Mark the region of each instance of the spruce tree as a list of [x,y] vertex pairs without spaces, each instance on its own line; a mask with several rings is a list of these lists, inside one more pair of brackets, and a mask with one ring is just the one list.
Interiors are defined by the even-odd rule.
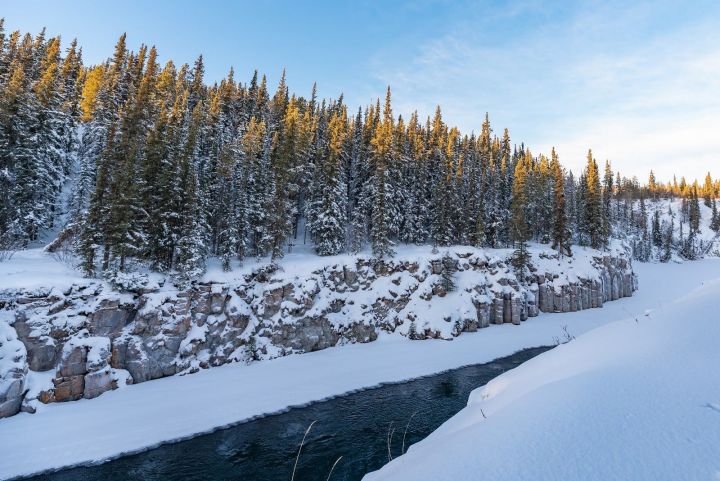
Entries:
[[430,161],[434,168],[431,174],[431,182],[432,188],[431,203],[433,207],[431,212],[432,216],[430,234],[434,246],[446,246],[451,245],[453,240],[451,218],[451,207],[453,171],[452,167],[453,159],[447,157],[454,152],[453,147],[448,141],[448,130],[442,119],[439,106],[436,110],[432,125],[432,130],[430,134]]
[[347,244],[350,252],[357,253],[362,247],[367,235],[367,215],[366,202],[363,195],[363,188],[369,180],[369,166],[367,162],[367,150],[364,140],[362,113],[359,108],[353,123],[349,159],[350,167],[348,173],[347,186],[348,190],[347,201]]
[[[314,86],[309,99],[290,94],[284,73],[273,96],[268,93],[267,79],[256,72],[248,85],[235,81],[233,69],[218,84],[205,84],[203,58],[177,68],[170,60],[160,69],[154,47],[130,51],[122,34],[110,59],[96,66],[84,67],[81,50],[74,41],[63,52],[58,38],[16,33],[5,36],[0,21],[0,248],[23,247],[63,227],[57,242],[72,241],[88,275],[96,275],[98,256],[102,270],[132,269],[141,264],[165,272],[177,272],[180,282],[189,282],[202,273],[206,256],[216,256],[225,268],[247,255],[279,257],[296,243],[312,239],[318,254],[329,255],[347,250],[358,253],[369,239],[376,257],[390,256],[395,240],[407,244],[514,246],[519,266],[527,263],[527,241],[550,243],[562,255],[569,254],[572,241],[603,249],[611,235],[628,235],[638,259],[656,255],[668,261],[676,247],[687,259],[701,255],[699,196],[712,211],[711,228],[720,230],[716,201],[718,183],[707,173],[703,184],[682,177],[667,184],[659,183],[652,172],[645,185],[612,172],[608,161],[602,178],[590,151],[587,166],[579,177],[564,171],[555,153],[533,156],[525,144],[511,145],[508,131],[494,135],[487,113],[476,138],[444,123],[440,109],[421,123],[416,112],[407,119],[392,114],[389,89],[383,109],[379,100],[349,119],[343,98],[319,100]],[[645,199],[682,195],[682,240],[673,239],[674,218],[665,223]],[[65,227],[63,192],[75,167],[77,174],[69,204],[70,221]]]
[[243,161],[248,170],[247,193],[248,202],[247,207],[248,223],[251,227],[250,242],[256,256],[261,256],[267,253],[271,240],[269,230],[270,218],[265,206],[270,205],[274,188],[273,179],[271,175],[265,140],[267,136],[265,122],[252,117],[248,125],[242,140],[242,153]]
[[341,169],[346,157],[345,144],[347,136],[347,121],[345,109],[343,105],[338,111],[333,112],[328,125],[328,136],[327,153],[320,168],[321,190],[318,200],[314,222],[310,227],[316,251],[320,255],[332,255],[340,253],[345,248],[346,208],[346,188]]
[[394,255],[393,243],[390,237],[390,224],[391,220],[389,200],[391,196],[391,188],[388,173],[388,166],[395,154],[395,148],[393,134],[393,119],[391,107],[391,93],[388,87],[381,121],[379,123],[372,141],[372,159],[374,164],[371,221],[371,227],[370,232],[373,255],[379,258]]
[[659,248],[662,244],[662,239],[660,219],[659,211],[655,210],[653,217],[652,226],[652,241],[654,246]]
[[512,260],[513,266],[517,269],[519,273],[524,273],[530,258],[527,248],[527,242],[530,236],[530,231],[526,219],[526,212],[528,201],[527,183],[529,171],[528,158],[524,158],[517,162],[514,173],[514,177],[512,193],[512,199],[510,207],[511,214],[510,223],[510,233],[515,249]]
[[198,199],[198,180],[196,171],[193,166],[197,150],[198,135],[201,129],[203,116],[199,102],[194,109],[184,144],[180,160],[180,190],[183,194],[179,206],[179,222],[178,235],[174,266],[181,283],[186,283],[200,276],[204,272],[206,251],[203,233],[204,227],[201,223],[202,216]]
[[697,187],[698,186],[694,185],[690,192],[689,211],[689,217],[690,233],[691,235],[695,234],[699,232],[700,222],[700,216],[701,218],[699,203]]
[[604,227],[605,222],[604,212],[602,206],[602,197],[601,186],[597,163],[592,155],[592,151],[588,150],[587,164],[586,168],[584,210],[585,222],[584,226],[591,248],[600,249],[604,247],[606,243],[606,236]]
[[557,249],[560,255],[571,255],[570,244],[570,234],[567,219],[567,210],[565,193],[564,176],[557,154],[554,147],[551,152],[551,169],[553,185],[553,230],[552,245],[554,249]]
[[718,212],[717,201],[714,197],[712,200],[712,212],[711,223],[710,228],[716,232],[720,232],[720,215]]
[[610,162],[606,160],[604,173],[602,194],[603,200],[603,236],[607,239],[611,234],[613,221],[612,216],[612,201],[614,193],[614,178],[610,163]]
[[673,236],[674,225],[674,221],[671,217],[670,223],[667,227],[663,235],[662,248],[662,253],[660,257],[661,262],[668,262],[672,259]]
[[711,201],[715,198],[714,192],[714,188],[712,178],[709,171],[705,177],[703,189],[702,188],[704,203],[707,207],[711,207]]

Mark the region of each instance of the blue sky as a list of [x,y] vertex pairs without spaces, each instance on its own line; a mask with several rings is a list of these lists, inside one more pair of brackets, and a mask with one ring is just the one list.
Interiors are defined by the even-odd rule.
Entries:
[[575,170],[583,164],[585,151],[591,146],[598,160],[610,159],[615,169],[644,179],[651,168],[663,179],[675,173],[701,178],[707,170],[720,174],[720,2],[707,0],[679,1],[479,1],[417,0],[381,1],[182,1],[124,2],[26,0],[4,2],[1,14],[6,18],[6,28],[35,32],[45,25],[50,35],[60,34],[67,41],[76,36],[83,48],[86,62],[99,62],[109,55],[118,36],[125,31],[132,49],[144,43],[157,45],[162,58],[191,63],[200,52],[204,55],[208,80],[219,80],[232,64],[239,80],[247,81],[255,68],[267,74],[273,87],[284,67],[292,91],[307,95],[316,80],[321,96],[336,96],[343,91],[350,106],[363,105],[384,94],[385,85],[392,85],[396,113],[407,114],[416,108],[425,116],[441,104],[447,122],[468,131],[478,128],[486,110],[496,131],[508,126],[514,142],[524,141],[535,152],[546,152],[555,145],[563,162]]

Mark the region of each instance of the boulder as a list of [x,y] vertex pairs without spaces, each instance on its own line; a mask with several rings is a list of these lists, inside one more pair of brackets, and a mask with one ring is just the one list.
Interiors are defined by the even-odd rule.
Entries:
[[324,349],[330,347],[335,346],[340,338],[340,334],[334,330],[332,324],[324,317],[306,318],[291,324],[282,324],[278,326],[272,336],[273,345],[274,344],[290,349],[301,352],[310,352]]
[[57,370],[57,377],[68,377],[87,374],[87,348],[83,345],[67,346],[63,350],[61,361]]
[[43,371],[49,370],[55,367],[59,352],[62,346],[57,344],[56,340],[49,336],[33,330],[29,324],[26,315],[21,312],[16,316],[16,320],[13,327],[16,332],[17,336],[25,346],[27,354],[27,362],[30,370]]
[[113,381],[110,367],[108,366],[100,370],[88,373],[84,378],[84,384],[83,397],[89,399],[96,397],[105,392],[113,388]]
[[54,390],[54,395],[55,401],[60,402],[76,400],[81,399],[84,394],[84,375],[73,375],[73,376],[53,378]]
[[95,335],[100,336],[117,336],[128,322],[131,317],[131,311],[123,307],[120,307],[117,301],[111,300],[107,300],[100,303],[100,308],[89,316],[90,331]]
[[24,388],[24,375],[8,379],[7,378],[0,380],[0,418],[11,416],[19,412],[22,403]]

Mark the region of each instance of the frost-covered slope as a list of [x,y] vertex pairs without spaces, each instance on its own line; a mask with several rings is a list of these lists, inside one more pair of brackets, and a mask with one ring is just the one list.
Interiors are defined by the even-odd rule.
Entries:
[[[644,312],[597,329],[532,360],[473,392],[466,408],[431,435],[378,472],[366,476],[366,481],[401,480],[559,480],[712,480],[720,478],[720,320],[717,309],[720,296],[720,261],[707,259],[682,272],[675,266],[667,266],[672,282],[697,284],[697,289],[677,299],[670,297]],[[667,280],[644,277],[643,289],[652,289]]]

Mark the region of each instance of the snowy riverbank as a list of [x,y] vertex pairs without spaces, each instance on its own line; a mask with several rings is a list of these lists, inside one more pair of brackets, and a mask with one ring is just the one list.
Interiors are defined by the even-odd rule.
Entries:
[[230,363],[251,363],[354,343],[367,343],[389,334],[411,341],[430,339],[452,340],[462,334],[504,323],[520,324],[544,312],[568,312],[600,307],[603,303],[632,295],[637,283],[625,245],[618,242],[607,252],[577,247],[572,257],[561,257],[547,246],[537,245],[530,249],[529,271],[519,277],[508,260],[511,249],[480,249],[458,245],[435,253],[430,246],[403,246],[393,258],[380,261],[366,254],[323,257],[305,253],[293,253],[274,265],[266,259],[226,272],[211,267],[203,281],[183,286],[158,273],[118,274],[108,280],[86,279],[70,267],[38,251],[21,251],[16,258],[0,265],[0,323],[6,327],[8,342],[0,344],[0,418],[41,410],[49,403],[91,399],[117,388],[178,374],[182,375]]
[[[480,475],[486,480],[669,480],[720,480],[720,365],[718,300],[720,296],[720,259],[671,266],[635,265],[641,276],[642,287],[637,297],[621,302],[629,309],[619,322],[611,323],[544,354],[499,377],[471,394],[468,406],[420,443],[379,471],[366,476],[367,481],[475,480]],[[661,292],[666,295],[649,299]]]
[[507,324],[463,335],[451,341],[437,340],[411,342],[391,336],[381,336],[375,343],[350,345],[297,356],[289,356],[250,365],[233,364],[202,371],[191,376],[169,377],[106,393],[97,399],[47,405],[45,409],[34,415],[22,414],[0,421],[0,478],[7,478],[75,464],[101,460],[146,448],[294,406],[389,382],[397,382],[470,364],[486,362],[526,347],[551,344],[554,337],[562,337],[562,327],[567,325],[570,333],[577,336],[603,324],[665,305],[695,289],[702,280],[716,277],[720,266],[715,259],[690,263],[665,265],[641,264],[635,267],[640,276],[641,288],[633,297],[606,304],[603,309],[592,309],[566,314],[542,314],[520,328]]

